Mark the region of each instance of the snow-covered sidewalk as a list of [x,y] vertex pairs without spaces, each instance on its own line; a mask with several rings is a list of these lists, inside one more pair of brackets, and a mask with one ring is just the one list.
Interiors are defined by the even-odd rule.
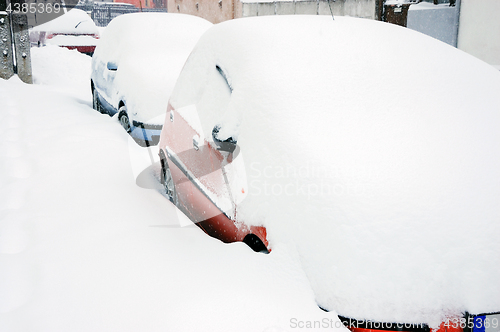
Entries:
[[131,140],[115,119],[99,114],[92,109],[88,77],[90,58],[73,51],[55,48],[33,49],[34,85],[27,85],[14,78],[0,81],[0,331],[269,331],[296,330],[294,325],[308,321],[321,321],[333,328],[338,320],[334,313],[323,313],[316,305],[313,293],[296,257],[285,245],[278,245],[270,255],[255,253],[242,243],[227,245],[207,236],[197,226],[179,227],[190,222],[171,203],[156,190],[142,188],[137,185],[131,161]]

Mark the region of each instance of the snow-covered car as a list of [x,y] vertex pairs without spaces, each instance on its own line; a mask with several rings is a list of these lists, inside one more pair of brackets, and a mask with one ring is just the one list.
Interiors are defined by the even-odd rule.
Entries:
[[48,22],[33,28],[30,32],[30,42],[32,46],[39,46],[54,45],[70,49],[75,49],[82,53],[92,55],[99,40],[99,33],[98,29],[89,15],[82,10],[75,8],[60,16]]
[[145,141],[149,144],[157,144],[164,118],[164,112],[171,91],[186,59],[199,38],[213,24],[199,17],[181,14],[155,13],[133,13],[119,16],[112,20],[103,32],[101,41],[92,58],[91,86],[93,97],[93,108],[101,112],[111,115],[118,113],[118,118],[123,127],[136,139]]
[[394,323],[381,329],[410,331],[418,326],[424,330],[453,329],[445,327],[466,313],[473,318],[482,313],[498,312],[500,305],[500,114],[500,73],[487,64],[446,44],[414,31],[378,21],[341,17],[296,15],[247,18],[218,23],[204,34],[187,60],[170,98],[159,144],[162,183],[169,198],[207,233],[226,242],[247,240],[252,235],[256,247],[293,252],[308,278],[318,306],[348,318],[377,324],[350,326],[351,329],[380,329],[380,322]]

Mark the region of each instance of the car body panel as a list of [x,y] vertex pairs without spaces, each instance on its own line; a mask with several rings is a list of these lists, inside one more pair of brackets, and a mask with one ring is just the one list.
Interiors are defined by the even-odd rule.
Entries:
[[117,109],[111,105],[111,103],[107,101],[104,97],[104,95],[102,92],[101,93],[97,87],[94,87],[95,92],[93,93],[96,93],[102,108],[103,108],[104,111],[111,116],[112,116],[117,113]]
[[99,34],[89,34],[85,33],[77,34],[71,34],[49,33],[42,41],[43,45],[54,45],[72,50],[75,49],[81,53],[92,55],[98,43],[99,39]]
[[265,228],[260,226],[247,226],[243,221],[238,221],[236,213],[236,205],[224,178],[224,168],[233,161],[231,156],[224,156],[218,151],[213,142],[202,141],[198,148],[194,148],[193,140],[194,136],[202,137],[201,133],[197,131],[169,104],[167,114],[161,135],[159,146],[167,157],[167,161],[173,177],[179,207],[186,215],[209,235],[227,243],[240,241],[244,241],[246,236],[253,234],[259,238],[267,249],[270,250]]

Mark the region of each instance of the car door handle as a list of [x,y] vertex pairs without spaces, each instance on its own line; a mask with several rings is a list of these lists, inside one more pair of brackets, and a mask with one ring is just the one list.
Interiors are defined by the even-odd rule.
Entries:
[[198,135],[194,135],[193,138],[193,147],[197,152],[199,149],[199,143],[200,137]]

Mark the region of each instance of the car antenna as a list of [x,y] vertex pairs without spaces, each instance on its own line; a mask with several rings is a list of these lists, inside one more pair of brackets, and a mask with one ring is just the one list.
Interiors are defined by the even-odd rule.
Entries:
[[[334,18],[333,11],[331,6],[331,2],[330,1],[332,0],[328,0],[328,2],[331,14],[333,20],[335,20]],[[337,0],[333,0],[334,2]]]

